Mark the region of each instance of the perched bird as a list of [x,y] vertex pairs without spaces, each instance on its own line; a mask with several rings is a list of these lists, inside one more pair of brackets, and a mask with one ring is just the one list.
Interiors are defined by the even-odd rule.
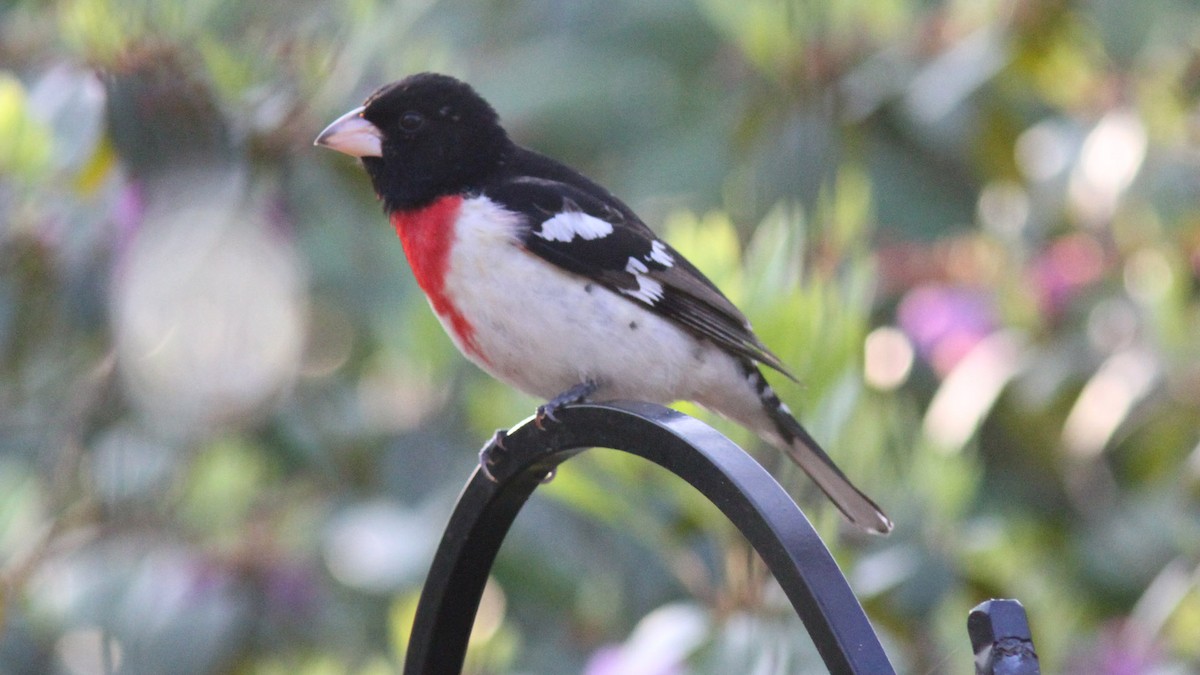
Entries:
[[790,377],[781,361],[757,338],[746,318],[699,270],[655,234],[617,197],[566,165],[518,145],[509,138],[493,108],[468,85],[449,76],[424,72],[382,87],[322,131],[314,143],[360,158],[388,217],[399,236],[414,276],[450,337],[465,356],[494,377],[549,403],[538,409],[538,420],[552,419],[560,406],[585,400],[633,399],[664,404],[689,399],[750,429],[785,452],[801,466],[851,522],[871,532],[887,533],[893,524],[874,502],[856,488],[778,398],[756,364],[766,365]]

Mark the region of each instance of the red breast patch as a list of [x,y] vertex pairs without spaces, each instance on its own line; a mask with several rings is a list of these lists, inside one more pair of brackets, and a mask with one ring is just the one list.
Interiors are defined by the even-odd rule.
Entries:
[[455,237],[454,227],[463,199],[460,195],[442,197],[426,207],[416,210],[391,213],[390,220],[400,239],[417,283],[426,295],[435,312],[447,323],[462,349],[485,361],[474,340],[474,328],[458,310],[444,291],[445,277],[449,263],[449,256]]

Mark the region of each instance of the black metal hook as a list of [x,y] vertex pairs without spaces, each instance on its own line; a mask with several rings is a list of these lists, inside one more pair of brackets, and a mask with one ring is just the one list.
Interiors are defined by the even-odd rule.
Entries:
[[829,551],[799,508],[772,476],[738,446],[704,423],[664,407],[645,403],[568,404],[555,412],[560,421],[540,430],[529,419],[503,437],[503,458],[490,467],[494,481],[477,469],[461,493],[433,562],[418,605],[405,663],[405,675],[442,675],[461,671],[472,625],[491,566],[508,530],[523,505],[549,471],[586,448],[602,447],[625,451],[650,460],[684,479],[712,501],[743,533],[773,573],[805,625],[830,673],[895,673],[857,599]]

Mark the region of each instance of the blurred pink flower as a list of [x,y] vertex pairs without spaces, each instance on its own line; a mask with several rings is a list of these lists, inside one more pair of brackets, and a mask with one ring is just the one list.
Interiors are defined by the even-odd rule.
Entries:
[[266,605],[281,618],[303,621],[313,614],[319,595],[319,583],[312,570],[299,564],[281,561],[265,569],[265,577],[262,581]]
[[145,201],[140,181],[130,179],[122,188],[110,208],[110,218],[115,227],[118,246],[123,250],[140,228],[145,216]]
[[1099,243],[1089,234],[1077,233],[1059,238],[1053,242],[1033,260],[1030,272],[1040,311],[1050,319],[1057,318],[1083,289],[1100,278],[1104,271],[1105,265],[1104,253]]
[[902,299],[897,310],[898,324],[914,343],[918,352],[934,369],[939,375],[945,375],[980,341],[995,330],[998,324],[993,298],[982,289],[936,285],[923,285],[912,289]]
[[624,644],[605,646],[596,651],[585,667],[584,675],[682,675],[688,656],[706,639],[710,626],[706,611],[694,605],[678,603],[660,607],[642,619]]
[[1101,629],[1094,642],[1088,645],[1069,660],[1066,672],[1070,675],[1138,675],[1166,671],[1159,647],[1145,637],[1132,622],[1113,622]]
[[589,660],[584,671],[584,675],[680,675],[684,672],[680,662],[668,662],[662,661],[649,665],[643,664],[631,667],[626,647],[622,645],[608,645],[597,650]]

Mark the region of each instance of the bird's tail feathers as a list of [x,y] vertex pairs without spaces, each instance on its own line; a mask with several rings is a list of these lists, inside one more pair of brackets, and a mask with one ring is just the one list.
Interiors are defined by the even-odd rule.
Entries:
[[774,425],[782,447],[796,464],[800,466],[837,507],[851,522],[872,533],[887,534],[893,529],[893,523],[878,505],[856,487],[779,399],[760,372],[753,364],[745,363],[747,376]]
[[787,455],[800,466],[850,521],[868,531],[878,534],[888,534],[893,528],[893,523],[880,507],[850,481],[815,440],[784,408],[777,417],[782,417],[780,424],[791,438],[785,437]]

